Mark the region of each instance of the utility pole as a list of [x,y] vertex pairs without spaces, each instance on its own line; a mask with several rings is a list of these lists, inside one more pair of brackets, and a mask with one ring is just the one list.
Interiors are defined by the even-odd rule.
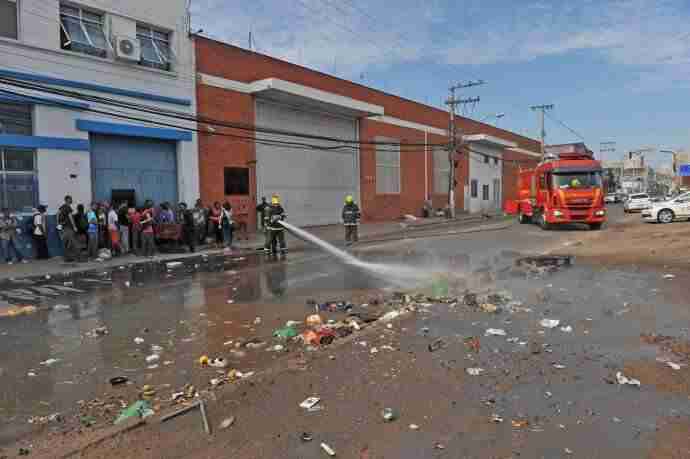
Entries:
[[542,105],[530,106],[531,110],[540,112],[540,123],[541,131],[540,129],[541,147],[541,155],[543,161],[545,154],[545,140],[546,134],[544,124],[544,119],[545,111],[554,109],[554,104],[544,104]]
[[449,200],[448,204],[450,209],[451,217],[454,219],[456,215],[455,194],[455,188],[456,184],[455,175],[456,162],[455,159],[457,150],[462,147],[462,131],[458,134],[455,119],[455,111],[457,105],[472,103],[476,103],[480,101],[479,97],[463,99],[456,99],[456,90],[482,85],[486,83],[482,79],[475,81],[470,81],[454,85],[449,88],[450,96],[444,103],[450,107],[449,146],[448,150],[450,167],[449,176]]
[[[600,142],[600,152],[601,160],[604,160],[605,153],[613,153],[613,157],[615,158],[616,146],[616,142],[612,141],[605,142]],[[622,179],[622,166],[621,164],[620,172],[620,176],[615,182],[616,188],[620,187],[618,182]],[[609,173],[609,176],[615,178],[615,176],[611,173]]]

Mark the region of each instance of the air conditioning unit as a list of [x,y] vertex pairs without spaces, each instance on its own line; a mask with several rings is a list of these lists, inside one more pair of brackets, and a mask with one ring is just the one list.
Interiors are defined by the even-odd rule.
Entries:
[[124,60],[135,62],[139,62],[141,58],[141,46],[138,39],[125,36],[115,36],[115,51],[118,58]]

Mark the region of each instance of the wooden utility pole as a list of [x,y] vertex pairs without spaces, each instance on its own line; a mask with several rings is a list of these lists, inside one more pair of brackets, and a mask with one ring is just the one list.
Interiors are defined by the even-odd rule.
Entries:
[[479,80],[456,84],[450,87],[450,98],[444,103],[450,107],[449,144],[448,152],[450,165],[449,178],[449,199],[448,203],[452,219],[456,217],[455,191],[456,182],[455,179],[456,160],[456,153],[462,146],[462,131],[458,136],[458,131],[455,120],[455,111],[457,105],[479,102],[479,97],[464,99],[456,99],[456,92],[457,90],[485,84],[484,80]]

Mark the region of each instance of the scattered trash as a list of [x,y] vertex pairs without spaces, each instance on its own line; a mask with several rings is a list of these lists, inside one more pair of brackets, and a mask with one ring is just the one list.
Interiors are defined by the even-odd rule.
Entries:
[[469,375],[474,376],[478,376],[485,371],[484,369],[480,368],[467,368],[466,371]]
[[485,331],[485,336],[505,336],[507,335],[505,330],[501,329],[498,329],[490,328]]
[[313,436],[309,433],[307,432],[303,432],[300,437],[303,442],[309,442],[313,440]]
[[286,326],[286,327],[278,329],[273,332],[273,337],[281,339],[290,339],[296,337],[298,334],[297,330],[291,326]]
[[134,341],[134,343],[138,345],[143,343],[146,341],[143,338],[139,337],[135,337],[133,341]]
[[115,386],[127,383],[130,380],[126,377],[122,376],[118,376],[116,377],[110,378],[109,383],[113,386]]
[[503,423],[504,419],[498,415],[496,414],[492,414],[490,421],[494,423]]
[[21,447],[23,448],[19,448],[18,455],[21,456],[28,456],[30,453],[30,449]]
[[552,364],[553,368],[558,369],[563,369],[568,368],[564,365],[560,364]]
[[151,351],[154,353],[159,353],[163,351],[163,349],[161,346],[157,345],[151,345]]
[[223,430],[228,428],[232,426],[233,425],[235,421],[235,417],[233,416],[230,417],[225,419],[220,423],[219,429]]
[[304,409],[310,409],[316,405],[320,402],[320,398],[316,397],[310,397],[301,402],[299,406]]
[[226,359],[221,357],[222,358],[217,358],[211,359],[208,363],[209,366],[217,368],[225,368],[229,365]]
[[156,391],[154,387],[150,385],[144,385],[142,388],[141,392],[142,398],[146,399],[150,399],[154,397],[156,395]]
[[227,302],[227,304],[234,304],[235,301],[231,299],[228,299]]
[[480,307],[484,312],[491,313],[495,313],[499,312],[499,308],[494,304],[490,303],[484,303],[480,305]]
[[398,414],[394,409],[390,408],[384,408],[381,413],[382,417],[383,418],[385,422],[392,422],[398,419]]
[[323,450],[325,451],[328,456],[334,457],[336,456],[336,452],[327,444],[322,442],[320,445]]
[[465,338],[464,342],[467,347],[474,352],[477,353],[480,351],[480,339],[477,337],[467,337],[469,338]]
[[681,365],[675,363],[670,361],[665,362],[667,366],[668,366],[674,370],[679,370],[681,369]]
[[59,305],[55,305],[53,308],[54,311],[62,311],[69,310],[70,308],[70,306],[62,304],[57,304]]
[[402,313],[398,310],[394,310],[387,313],[380,317],[379,321],[380,320],[383,322],[388,322],[393,320],[399,317]]
[[565,448],[564,451],[566,454],[571,455],[574,453],[571,449],[567,448]]
[[428,348],[429,352],[434,352],[443,348],[447,346],[447,343],[441,338],[439,338],[434,341],[428,345]]
[[281,345],[282,344],[277,344],[270,348],[270,351],[277,352],[281,352],[285,350],[285,346]]
[[412,430],[419,430],[419,425],[415,424],[410,424],[409,427]]
[[262,321],[261,317],[256,317],[253,324],[258,325],[262,323]]
[[676,276],[673,274],[665,274],[664,276],[663,274],[663,279],[668,280],[674,279]]
[[613,421],[611,422],[618,423],[622,423],[623,421],[623,420],[617,417],[613,417],[611,420]]
[[515,419],[511,421],[511,424],[513,428],[523,428],[528,426],[530,422],[526,419]]
[[542,319],[539,323],[541,327],[546,328],[553,328],[557,327],[560,323],[560,320],[554,319]]
[[568,326],[561,327],[560,330],[566,333],[571,333],[573,330],[572,326],[568,325]]
[[115,425],[119,424],[124,421],[130,418],[137,417],[143,419],[147,417],[151,416],[155,414],[151,407],[149,402],[145,400],[138,400],[123,410],[118,417],[114,422]]
[[99,327],[95,328],[94,329],[86,333],[86,336],[93,338],[104,336],[108,334],[109,332],[108,328],[104,326]]
[[198,360],[199,364],[203,366],[205,366],[209,364],[209,357],[206,355],[202,355]]
[[640,381],[636,379],[627,377],[621,372],[617,372],[616,374],[616,378],[618,382],[618,384],[623,385],[630,385],[638,387],[642,386],[641,385]]
[[39,363],[41,364],[39,365],[47,366],[51,366],[56,363],[60,361],[60,359],[51,358]]
[[12,306],[4,307],[0,308],[0,318],[9,317],[13,317],[32,314],[37,312],[37,308],[34,306],[27,305],[29,306]]
[[145,359],[147,363],[151,363],[156,362],[160,359],[160,356],[156,354],[154,354],[147,356],[146,359]]
[[35,377],[38,375],[35,372],[31,371],[30,370],[27,374],[28,377]]
[[130,287],[131,286],[131,282],[129,281],[125,281],[124,285],[127,287]]
[[166,268],[170,269],[184,265],[182,264],[184,263],[177,261],[173,261],[175,262],[170,262],[166,263]]
[[321,316],[317,314],[309,315],[306,319],[306,324],[311,327],[319,326],[323,324],[323,322]]

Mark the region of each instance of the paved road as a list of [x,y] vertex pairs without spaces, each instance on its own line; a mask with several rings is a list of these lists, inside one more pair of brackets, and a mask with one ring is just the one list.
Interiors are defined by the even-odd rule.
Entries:
[[[205,390],[217,371],[200,368],[196,361],[201,354],[227,356],[240,371],[266,371],[248,386],[215,389],[208,411],[214,426],[230,414],[238,419],[233,427],[209,438],[200,433],[196,415],[129,433],[115,445],[107,442],[89,454],[106,457],[117,446],[119,457],[325,457],[318,444],[325,440],[343,457],[568,457],[603,457],[611,458],[668,457],[658,451],[665,444],[681,451],[685,444],[674,435],[675,422],[688,420],[688,367],[675,371],[655,358],[687,359],[660,346],[640,344],[641,333],[657,333],[687,340],[689,312],[682,299],[683,279],[663,280],[660,273],[577,265],[548,275],[515,269],[516,259],[555,248],[565,253],[583,230],[544,232],[535,227],[517,225],[507,230],[384,243],[361,250],[361,258],[390,267],[373,273],[347,267],[315,251],[298,262],[264,261],[250,257],[200,259],[169,270],[155,265],[71,277],[69,287],[82,291],[39,299],[40,312],[0,322],[0,345],[9,350],[0,359],[3,377],[0,426],[6,446],[19,437],[32,442],[38,454],[45,442],[64,444],[79,438],[73,431],[76,402],[98,400],[80,411],[102,426],[147,383],[157,388],[158,406],[187,383]],[[438,272],[451,274],[451,285],[459,291],[504,292],[515,300],[513,310],[494,314],[463,306],[435,305],[399,322],[325,351],[303,353],[302,345],[290,345],[286,353],[267,352],[266,348],[232,353],[236,342],[254,338],[270,341],[271,332],[288,320],[302,320],[310,312],[306,300],[354,299],[356,303],[366,302],[382,289],[414,288]],[[307,414],[296,405],[313,393],[323,397],[324,411]],[[618,370],[642,380],[642,389],[608,383]],[[67,420],[39,427],[26,423],[30,416],[43,416],[62,412]],[[383,423],[379,411],[387,405],[401,411],[398,422]],[[476,354],[467,350],[464,339],[478,336],[482,349]],[[127,376],[133,384],[111,388],[107,380],[114,376]],[[537,322],[545,317],[561,320],[559,327],[544,330]],[[426,346],[440,337],[447,346],[431,354]],[[158,362],[145,362],[153,346],[160,346]],[[484,335],[487,328],[505,329],[506,337]],[[311,433],[315,441],[303,443],[298,437],[303,430]],[[50,279],[40,287],[64,285],[64,279]],[[467,376],[466,368],[484,368],[481,376]],[[52,431],[71,431],[59,439],[46,435]],[[91,332],[100,326],[109,330],[104,337]],[[48,309],[58,303],[70,306],[65,310]],[[50,358],[60,359],[50,366],[40,364]],[[490,421],[495,414],[503,423]]]

